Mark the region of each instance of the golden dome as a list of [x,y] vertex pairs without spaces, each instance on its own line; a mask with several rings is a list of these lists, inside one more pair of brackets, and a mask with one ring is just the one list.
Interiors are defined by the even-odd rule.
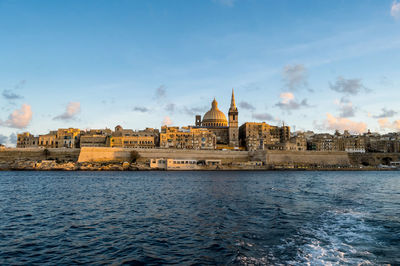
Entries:
[[224,127],[228,126],[227,118],[226,117],[224,113],[218,109],[218,104],[214,97],[214,99],[212,103],[212,107],[204,116],[202,122],[202,126],[216,126],[216,127],[220,126],[224,126]]

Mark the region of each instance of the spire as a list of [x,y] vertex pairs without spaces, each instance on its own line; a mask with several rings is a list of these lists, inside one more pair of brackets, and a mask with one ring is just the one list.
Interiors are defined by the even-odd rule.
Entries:
[[232,90],[231,103],[230,110],[236,110],[237,108],[235,104],[234,91],[233,87]]

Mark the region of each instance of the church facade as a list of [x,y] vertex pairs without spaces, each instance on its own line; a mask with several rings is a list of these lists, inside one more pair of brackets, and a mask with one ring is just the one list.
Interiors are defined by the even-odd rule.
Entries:
[[211,105],[211,109],[204,114],[203,118],[201,118],[201,115],[196,115],[195,120],[195,128],[205,128],[214,133],[216,137],[217,144],[221,145],[225,145],[231,147],[239,147],[239,138],[238,115],[238,110],[235,103],[234,92],[232,88],[231,104],[228,113],[228,120],[225,115],[218,107],[218,103],[214,97],[214,99]]

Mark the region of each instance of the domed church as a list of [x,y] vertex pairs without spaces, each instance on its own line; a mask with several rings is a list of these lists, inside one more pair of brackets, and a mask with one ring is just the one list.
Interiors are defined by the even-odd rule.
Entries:
[[201,119],[201,115],[196,115],[195,124],[197,128],[206,128],[211,131],[216,135],[217,139],[217,144],[228,145],[231,147],[239,147],[239,141],[238,118],[238,110],[235,103],[234,92],[232,88],[232,93],[230,109],[229,108],[228,114],[229,122],[225,115],[218,107],[218,103],[215,98],[212,102],[210,110],[204,114],[203,119]]

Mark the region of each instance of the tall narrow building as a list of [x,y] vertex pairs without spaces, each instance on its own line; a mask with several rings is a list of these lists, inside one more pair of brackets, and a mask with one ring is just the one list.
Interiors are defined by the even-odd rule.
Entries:
[[228,113],[229,119],[229,146],[235,147],[239,147],[239,137],[238,118],[238,110],[235,103],[234,92],[233,88],[232,90],[231,103],[230,108]]

